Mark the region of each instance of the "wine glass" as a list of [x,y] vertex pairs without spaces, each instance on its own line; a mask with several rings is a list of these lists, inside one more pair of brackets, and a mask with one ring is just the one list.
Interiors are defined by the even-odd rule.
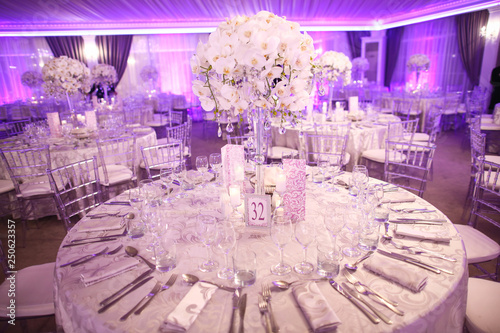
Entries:
[[222,165],[221,154],[219,153],[211,153],[209,157],[209,162],[212,169],[214,170],[216,179],[215,180],[214,184],[217,186],[220,186],[221,184],[219,179],[219,175]]
[[306,214],[305,219],[298,221],[295,225],[295,230],[294,234],[297,241],[302,247],[304,251],[304,258],[302,262],[296,264],[294,267],[295,272],[302,274],[307,274],[311,273],[314,269],[313,264],[307,261],[307,249],[310,244],[315,240],[316,235],[316,231],[315,227],[314,222],[319,214]]
[[368,171],[365,165],[354,165],[352,173],[353,185],[359,190],[357,191],[358,195],[362,193],[366,187],[367,184],[369,179],[368,175]]
[[205,174],[208,170],[208,161],[207,156],[203,155],[201,156],[197,156],[196,159],[196,167],[199,172],[201,172],[202,176],[202,183],[200,186],[201,188],[205,188],[206,187],[205,180]]
[[130,205],[136,210],[141,212],[142,208],[144,202],[144,198],[141,192],[140,188],[133,188],[129,190],[129,201]]
[[207,247],[208,255],[208,259],[200,264],[199,267],[200,271],[205,272],[209,272],[213,271],[218,268],[219,265],[218,262],[212,259],[212,252],[211,247],[217,243],[218,237],[217,221],[215,217],[207,215],[198,215],[197,217],[196,228],[197,234],[202,243]]
[[349,233],[348,237],[350,238],[350,246],[343,249],[344,254],[349,257],[356,257],[360,255],[360,252],[358,248],[360,227],[360,223],[363,217],[361,211],[358,209],[354,209],[347,212],[344,219],[345,223],[345,226]]
[[235,246],[236,242],[236,236],[234,228],[232,224],[228,221],[224,221],[217,226],[219,226],[218,230],[219,238],[217,246],[224,254],[225,258],[225,262],[224,266],[218,271],[217,276],[222,279],[230,279],[234,276],[234,272],[233,268],[229,265],[229,261],[228,256]]
[[345,225],[345,210],[340,207],[335,207],[330,214],[325,214],[324,219],[324,224],[326,228],[329,232],[331,237],[333,248],[336,248],[336,243],[338,234],[342,231]]
[[317,161],[317,166],[319,169],[323,177],[321,183],[317,186],[322,187],[326,187],[326,176],[328,171],[329,163],[328,156],[326,155],[319,155]]
[[166,187],[166,192],[164,192],[166,195],[166,199],[164,199],[164,202],[169,203],[173,201],[173,200],[170,195],[170,194],[173,189],[172,185],[174,180],[173,175],[172,176],[173,171],[172,168],[168,167],[169,168],[161,168],[160,171],[159,175],[162,182]]
[[271,237],[273,241],[280,251],[280,262],[277,264],[271,267],[271,272],[276,275],[285,275],[291,272],[291,266],[283,262],[283,251],[286,244],[288,244],[291,239],[293,231],[290,220],[285,215],[282,211],[273,216],[271,226]]
[[340,156],[330,156],[329,159],[329,166],[328,170],[331,176],[331,185],[327,190],[327,191],[332,192],[338,192],[339,190],[335,187],[335,183],[334,178],[335,178],[335,174],[339,172],[341,167],[341,160]]
[[187,197],[187,195],[184,191],[184,183],[187,172],[185,163],[181,162],[180,164],[175,167],[174,166],[173,173],[174,177],[179,183],[179,191],[177,195],[176,194],[176,198],[183,198]]

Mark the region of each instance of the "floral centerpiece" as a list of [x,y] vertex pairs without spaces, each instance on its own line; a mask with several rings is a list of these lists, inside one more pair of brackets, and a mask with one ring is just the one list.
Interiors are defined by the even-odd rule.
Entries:
[[66,56],[62,56],[57,58],[52,59],[43,67],[42,71],[44,83],[43,86],[45,93],[49,96],[53,96],[57,98],[61,98],[65,95],[72,95],[78,92],[87,93],[90,88],[90,72],[86,65],[77,60],[69,58]]
[[140,76],[143,81],[146,82],[150,80],[156,81],[158,77],[158,70],[153,66],[149,66],[149,65],[143,67],[140,73]]
[[355,72],[364,72],[368,70],[369,68],[369,63],[367,59],[365,58],[359,57],[352,59],[352,71]]
[[193,93],[199,97],[202,107],[208,111],[213,110],[218,118],[223,110],[234,115],[241,114],[252,106],[271,111],[274,115],[291,116],[304,109],[309,98],[309,94],[305,89],[311,73],[312,56],[314,52],[313,41],[311,37],[299,31],[299,24],[290,22],[267,11],[262,11],[251,17],[239,16],[220,24],[210,36],[207,44],[199,43],[195,55],[190,59],[192,72],[202,78],[193,82]]
[[408,59],[407,66],[408,70],[420,72],[421,71],[426,71],[429,69],[430,65],[430,61],[428,57],[426,55],[422,54],[416,54],[411,56],[410,55],[409,61]]
[[27,71],[22,74],[21,79],[22,84],[31,88],[39,87],[43,82],[42,74],[40,72],[36,71]]
[[116,70],[113,66],[106,64],[98,64],[92,68],[91,74],[92,76],[92,83],[99,85],[108,86],[113,84],[117,82],[118,78]]
[[352,64],[348,57],[344,53],[333,51],[327,51],[320,57],[317,64],[321,72],[322,76],[326,77],[328,81],[332,82],[337,81],[340,76],[343,80],[343,85],[349,84],[351,80],[351,76]]

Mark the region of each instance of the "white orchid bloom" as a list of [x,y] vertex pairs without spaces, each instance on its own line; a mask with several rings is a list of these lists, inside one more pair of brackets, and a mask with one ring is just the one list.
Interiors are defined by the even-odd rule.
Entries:
[[236,65],[236,62],[234,58],[230,57],[222,57],[224,58],[220,58],[214,63],[214,68],[218,74],[223,75],[230,75],[233,71]]

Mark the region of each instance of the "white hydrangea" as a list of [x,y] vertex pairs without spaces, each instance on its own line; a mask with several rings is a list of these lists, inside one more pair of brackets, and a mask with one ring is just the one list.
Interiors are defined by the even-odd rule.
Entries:
[[307,80],[311,74],[311,64],[314,51],[312,38],[305,33],[301,34],[298,23],[290,22],[267,11],[262,11],[251,17],[239,16],[221,23],[216,30],[210,34],[208,42],[198,44],[195,55],[191,58],[190,63],[193,74],[202,76],[203,79],[193,81],[193,92],[200,100],[202,107],[207,111],[215,109],[215,113],[219,114],[224,110],[234,110],[234,114],[241,113],[252,105],[273,110],[272,112],[290,115],[306,107],[309,95],[305,90]]
[[62,98],[67,94],[72,95],[79,91],[86,94],[90,89],[90,72],[86,65],[77,60],[69,58],[65,56],[60,57],[51,59],[42,69],[43,81],[44,79],[43,89],[48,96],[53,96],[57,98]]
[[42,75],[40,72],[34,71],[27,71],[22,74],[21,79],[22,84],[31,88],[40,86],[43,82]]
[[348,57],[344,53],[333,51],[327,51],[320,57],[317,64],[321,71],[322,75],[326,77],[330,81],[336,81],[340,77],[342,77],[344,86],[345,85],[349,84],[351,80],[351,76],[352,64]]
[[108,86],[117,82],[118,78],[116,70],[113,66],[106,64],[98,64],[92,68],[91,75],[92,73],[92,82],[96,84],[103,85],[108,85]]
[[365,58],[359,57],[352,59],[352,71],[355,72],[355,71],[360,72],[364,72],[368,70],[370,66],[368,60]]
[[407,68],[411,71],[426,71],[429,69],[430,65],[430,61],[428,57],[426,55],[422,54],[417,54],[410,56],[410,57],[407,63]]

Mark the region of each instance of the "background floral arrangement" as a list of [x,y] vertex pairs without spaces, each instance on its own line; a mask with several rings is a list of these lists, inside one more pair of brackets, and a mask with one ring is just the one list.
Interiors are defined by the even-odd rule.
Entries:
[[21,78],[22,84],[31,88],[35,87],[39,87],[43,82],[42,74],[40,72],[34,71],[27,71],[22,74]]
[[158,77],[158,71],[155,67],[151,66],[144,66],[141,71],[140,74],[141,79],[145,82],[149,81],[151,79],[154,81],[156,81]]
[[90,72],[86,65],[77,60],[69,58],[66,56],[62,56],[51,60],[42,68],[43,80],[45,81],[43,85],[44,90],[47,95],[62,98],[66,94],[72,95],[79,91],[86,94],[90,88]]
[[190,59],[193,74],[199,75],[200,79],[192,81],[194,94],[199,97],[203,109],[208,111],[213,110],[217,116],[224,110],[236,114],[240,114],[253,105],[271,111],[274,115],[279,114],[292,116],[297,111],[305,109],[310,94],[306,91],[307,81],[311,75],[311,63],[314,50],[312,37],[299,31],[299,24],[290,22],[267,11],[262,11],[251,17],[238,16],[219,25],[215,32],[211,33],[207,44],[199,43],[195,55]]
[[352,64],[348,57],[344,53],[333,51],[327,51],[318,60],[317,64],[323,76],[327,78],[330,81],[337,81],[340,76],[343,80],[343,85],[349,84],[351,80],[351,74]]
[[359,57],[352,59],[352,71],[360,71],[364,72],[368,70],[369,68],[369,63],[367,59],[365,58]]
[[116,70],[113,66],[106,64],[98,64],[92,68],[91,75],[92,73],[92,83],[103,85],[111,85],[117,82],[118,78]]
[[429,69],[430,65],[430,61],[428,57],[426,55],[422,54],[415,54],[410,57],[407,63],[407,68],[411,71],[426,71]]

